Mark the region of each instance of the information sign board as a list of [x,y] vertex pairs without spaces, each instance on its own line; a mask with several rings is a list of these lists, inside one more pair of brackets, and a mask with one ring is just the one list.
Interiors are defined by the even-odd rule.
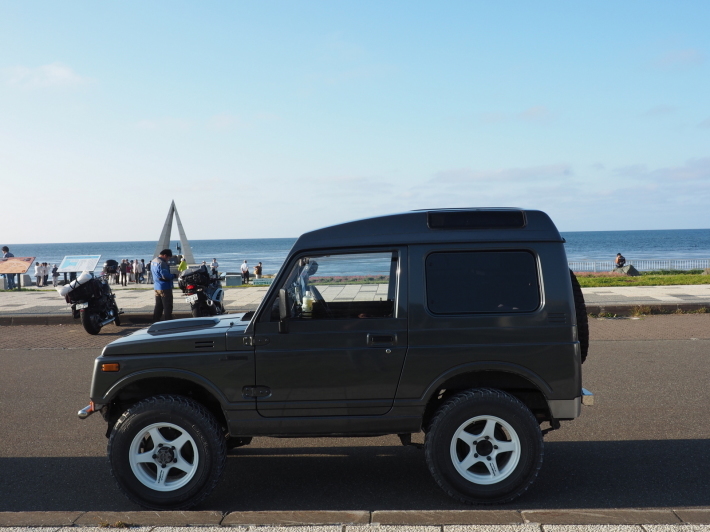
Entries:
[[58,269],[59,273],[81,272],[86,271],[93,272],[97,265],[102,255],[82,255],[80,256],[65,256]]
[[32,265],[36,257],[10,257],[8,258],[0,258],[0,274],[23,274],[27,272]]

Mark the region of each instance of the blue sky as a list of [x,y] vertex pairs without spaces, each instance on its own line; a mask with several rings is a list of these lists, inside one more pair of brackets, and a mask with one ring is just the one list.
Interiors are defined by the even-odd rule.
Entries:
[[157,240],[171,200],[175,200],[189,239],[290,237],[321,226],[374,215],[431,207],[516,206],[546,210],[561,230],[710,228],[710,16],[708,2],[255,2],[1,2],[0,7],[0,194],[4,219],[2,243],[132,240]]

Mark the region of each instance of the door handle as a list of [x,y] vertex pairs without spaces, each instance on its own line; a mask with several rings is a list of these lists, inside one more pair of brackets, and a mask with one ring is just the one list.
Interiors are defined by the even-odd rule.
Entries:
[[367,345],[371,346],[388,345],[394,345],[396,342],[396,335],[390,334],[367,334]]

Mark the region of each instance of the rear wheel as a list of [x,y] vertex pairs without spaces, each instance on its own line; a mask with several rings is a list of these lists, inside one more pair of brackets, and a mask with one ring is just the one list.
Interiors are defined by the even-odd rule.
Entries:
[[578,333],[578,337],[580,342],[581,354],[581,362],[584,363],[588,354],[589,344],[589,330],[587,310],[580,284],[574,273],[570,269],[570,274],[573,292],[577,325]]
[[192,308],[191,311],[192,317],[204,317],[209,315],[209,313],[205,306],[200,303],[196,303]]
[[95,335],[99,334],[101,327],[100,319],[98,313],[97,313],[88,309],[80,312],[80,316],[82,325],[88,334]]
[[144,507],[158,510],[165,509],[184,510],[197,504],[207,497],[216,486],[226,465],[226,442],[218,423],[212,414],[196,401],[178,395],[162,395],[145,399],[136,404],[123,414],[114,427],[109,440],[108,453],[112,473],[120,488],[129,499]]
[[532,484],[542,464],[543,452],[542,435],[537,421],[529,409],[520,400],[502,391],[489,389],[477,389],[464,392],[455,396],[443,405],[433,419],[425,443],[425,453],[428,466],[435,480],[448,495],[462,502],[474,504],[484,504],[508,502],[522,494]]

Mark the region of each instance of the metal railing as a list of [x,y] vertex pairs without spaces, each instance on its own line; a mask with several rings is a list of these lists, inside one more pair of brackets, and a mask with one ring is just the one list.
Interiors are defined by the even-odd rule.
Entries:
[[[710,268],[710,259],[668,259],[664,260],[650,259],[641,259],[639,260],[627,260],[627,264],[633,265],[638,271],[677,270],[684,270],[703,269]],[[569,268],[576,272],[608,272],[613,270],[614,266],[614,261],[568,261]]]

